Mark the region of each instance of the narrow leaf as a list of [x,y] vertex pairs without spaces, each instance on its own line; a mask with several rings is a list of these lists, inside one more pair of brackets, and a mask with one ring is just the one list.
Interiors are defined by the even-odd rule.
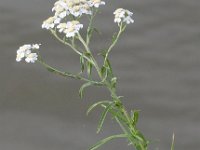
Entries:
[[140,111],[136,110],[132,112],[132,117],[131,118],[133,122],[134,127],[137,123],[139,118],[139,112]]
[[100,132],[104,122],[107,115],[107,114],[112,107],[113,103],[110,103],[105,109],[102,114],[97,128],[97,133],[99,133]]
[[97,149],[111,140],[118,138],[125,138],[128,136],[125,134],[121,134],[117,135],[114,135],[101,140],[101,141],[98,142],[89,149],[90,150],[96,150]]
[[95,103],[89,107],[87,111],[87,115],[95,108],[100,105],[105,104],[110,104],[112,102],[108,101],[100,101],[96,103]]
[[84,56],[83,53],[80,57],[81,70],[81,74],[84,70],[85,66],[84,60]]
[[81,87],[79,91],[79,95],[82,100],[83,96],[84,89],[92,85],[94,85],[94,83],[90,82],[86,82],[88,83],[83,84]]
[[173,133],[172,139],[171,150],[174,150],[175,140],[175,134]]
[[91,77],[92,67],[93,67],[91,63],[89,62],[87,62],[87,72],[89,77]]

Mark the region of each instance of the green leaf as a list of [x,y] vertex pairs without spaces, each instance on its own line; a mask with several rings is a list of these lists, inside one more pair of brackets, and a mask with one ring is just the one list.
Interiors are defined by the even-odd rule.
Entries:
[[110,61],[107,59],[106,62],[106,64],[105,64],[109,69],[111,75],[113,76],[113,73]]
[[112,37],[112,42],[113,42],[117,39],[117,35],[119,34],[115,33],[114,34]]
[[175,134],[173,133],[172,139],[171,150],[174,150],[175,142]]
[[80,89],[79,91],[79,95],[82,100],[83,96],[84,89],[90,86],[94,85],[94,83],[90,82],[86,82],[88,83],[83,84]]
[[93,65],[89,62],[88,61],[86,65],[87,67],[87,72],[89,77],[91,77],[92,69]]
[[83,53],[80,57],[81,70],[81,74],[84,70],[85,66],[84,60],[84,56]]
[[111,110],[112,108],[113,103],[109,103],[111,104],[107,105],[101,116],[97,129],[97,133],[99,133],[100,132],[106,117],[108,112],[109,112],[110,108]]
[[133,122],[133,124],[135,127],[137,123],[139,118],[139,112],[140,111],[136,110],[132,112],[132,117],[131,118]]
[[101,140],[91,147],[89,150],[96,150],[97,149],[111,140],[118,138],[125,138],[128,136],[125,134],[120,134],[118,135],[113,135],[104,139]]
[[112,102],[110,101],[98,101],[100,102],[95,103],[89,107],[87,111],[87,115],[95,108],[100,105],[105,104],[110,104]]
[[50,67],[46,67],[46,69],[50,72],[55,72],[55,70],[54,69]]
[[114,76],[111,80],[111,84],[112,88],[116,88],[117,78],[115,77]]

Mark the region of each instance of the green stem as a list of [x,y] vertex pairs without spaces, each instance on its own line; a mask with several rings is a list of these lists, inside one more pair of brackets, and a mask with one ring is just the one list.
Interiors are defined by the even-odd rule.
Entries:
[[111,51],[118,41],[120,36],[123,32],[125,30],[126,26],[123,26],[122,22],[119,26],[119,31],[117,35],[112,43],[108,49],[105,55],[104,64],[105,64],[108,58],[108,56]]
[[[42,61],[40,61],[40,63],[53,72],[62,76],[68,77],[94,83],[96,85],[103,85],[110,91],[111,95],[113,101],[119,104],[119,105],[114,106],[116,110],[116,111],[120,113],[120,116],[114,114],[114,117],[117,122],[120,126],[127,137],[128,139],[136,150],[147,150],[147,146],[148,142],[147,141],[144,137],[139,131],[133,123],[132,119],[127,112],[119,97],[117,96],[115,87],[113,88],[110,82],[108,79],[104,79],[103,75],[101,73],[101,69],[98,64],[96,60],[93,56],[88,45],[89,45],[88,35],[86,38],[86,42],[79,33],[78,38],[83,45],[86,51],[89,55],[87,56],[83,55],[80,51],[78,51],[75,47],[73,43],[72,45],[64,40],[63,40],[57,35],[55,31],[52,31],[52,33],[58,40],[64,44],[69,46],[70,47],[78,54],[86,59],[91,63],[92,63],[96,70],[99,76],[99,77],[103,83],[101,82],[94,81],[84,78],[79,75],[74,75],[69,73],[63,72],[60,71],[48,65]],[[108,49],[105,55],[104,64],[105,64],[108,58],[108,56],[111,51],[116,44],[121,34],[125,29],[126,25],[120,24],[120,28],[118,33],[116,37],[111,45]],[[91,27],[91,22],[89,25],[89,30]],[[115,112],[110,111],[111,115]]]
[[93,64],[93,62],[86,56],[78,50],[77,50],[73,44],[72,45],[59,37],[56,33],[55,31],[51,30],[51,32],[57,40],[64,44],[65,45],[69,46],[73,51],[74,49],[74,53],[75,51],[78,55],[82,56],[88,61]]
[[[103,79],[105,78],[101,75],[101,71],[89,48],[87,44],[81,36],[82,35],[78,34],[79,39],[81,43],[82,43],[86,50],[91,56],[91,59],[94,63],[94,65],[99,76],[102,81],[104,81],[104,84],[110,92],[113,99],[115,101],[121,104],[122,105],[117,107],[118,111],[122,114],[124,118],[123,120],[118,117],[120,116],[117,116],[115,117],[117,122],[119,123],[122,129],[125,133],[126,135],[128,132],[128,137],[127,137],[134,147],[138,150],[147,150],[147,142],[144,138],[143,135],[137,135],[138,130],[137,130],[135,126],[133,126],[131,118],[128,114],[120,99],[119,98],[116,93],[116,89],[112,87],[111,83],[108,81]],[[121,24],[119,33],[118,33],[117,37],[114,41],[113,43],[108,50],[105,60],[107,59],[109,53],[117,42],[122,32],[124,31],[125,27]]]
[[39,63],[41,64],[49,71],[64,77],[67,77],[80,80],[93,83],[95,85],[102,86],[103,84],[103,83],[87,79],[79,75],[75,75],[71,73],[61,71],[47,64],[43,61],[42,60],[38,60]]

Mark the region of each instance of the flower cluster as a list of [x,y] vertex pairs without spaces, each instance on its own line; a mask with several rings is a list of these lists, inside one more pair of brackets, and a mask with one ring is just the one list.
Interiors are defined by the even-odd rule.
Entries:
[[59,30],[59,32],[62,32],[66,34],[66,37],[71,37],[75,36],[76,32],[77,34],[82,27],[83,29],[83,25],[78,22],[80,21],[70,21],[66,23],[60,23],[57,27]]
[[[83,14],[92,15],[92,8],[94,7],[98,8],[101,5],[105,5],[105,2],[101,0],[57,0],[59,1],[55,2],[54,6],[52,9],[53,13],[54,11],[54,16],[49,18],[43,22],[42,27],[48,30],[58,28],[60,32],[61,32],[65,33],[67,37],[71,37],[76,35],[75,34],[83,27],[83,25],[76,21],[79,17],[83,15]],[[67,15],[73,16],[74,20],[70,21],[72,22],[68,21],[67,23],[62,23],[62,21]]]
[[101,5],[105,5],[105,2],[100,0],[91,0],[89,1],[88,2],[90,7],[96,7],[97,8]]
[[20,47],[19,48],[17,51],[16,61],[19,62],[24,58],[26,59],[24,60],[28,63],[35,63],[35,60],[36,62],[38,57],[37,53],[32,53],[32,50],[36,50],[39,49],[40,45],[41,44],[31,44],[33,45],[29,44],[26,44]]
[[118,9],[114,11],[115,18],[114,21],[115,22],[117,23],[124,22],[127,24],[134,23],[134,20],[130,17],[132,17],[133,13],[128,10],[122,8],[118,8]]

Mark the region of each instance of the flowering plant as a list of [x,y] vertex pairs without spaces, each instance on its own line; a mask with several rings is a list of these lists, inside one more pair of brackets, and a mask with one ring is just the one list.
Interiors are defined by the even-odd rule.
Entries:
[[[139,110],[134,110],[129,113],[123,104],[121,99],[122,97],[117,95],[116,91],[117,79],[113,72],[111,64],[109,60],[109,55],[111,51],[114,47],[118,41],[121,35],[125,31],[127,24],[134,23],[134,21],[132,18],[133,14],[131,11],[121,8],[116,9],[113,14],[114,14],[114,21],[119,27],[118,33],[113,35],[112,41],[109,47],[101,52],[100,56],[101,55],[103,59],[103,64],[99,64],[96,60],[90,48],[90,42],[93,34],[97,29],[93,27],[93,23],[94,19],[98,12],[101,5],[105,5],[105,2],[101,0],[58,0],[54,5],[52,9],[55,15],[50,17],[42,23],[42,28],[47,30],[59,41],[63,44],[69,46],[80,58],[80,63],[81,69],[80,73],[75,74],[73,73],[61,71],[47,64],[43,59],[39,52],[41,44],[27,44],[22,46],[17,50],[17,54],[16,61],[19,62],[24,59],[27,63],[33,63],[37,62],[44,66],[47,70],[58,75],[84,81],[84,84],[80,87],[79,94],[82,99],[85,88],[92,86],[100,86],[105,87],[109,91],[111,96],[110,100],[99,101],[88,108],[87,114],[89,114],[94,108],[98,107],[102,107],[103,109],[99,122],[97,129],[97,134],[101,131],[103,124],[108,113],[110,113],[122,129],[122,133],[117,135],[113,135],[106,138],[98,142],[89,149],[93,150],[97,149],[109,141],[116,138],[125,138],[129,141],[129,145],[133,146],[137,150],[147,150],[149,142],[139,130],[137,127],[137,123],[139,118]],[[81,33],[81,30],[84,29],[84,25],[81,22],[81,17],[87,16],[89,20],[89,23],[87,27],[86,34]],[[96,71],[98,75],[98,80],[94,79],[92,70]],[[77,44],[77,42],[81,42],[81,46]]]

